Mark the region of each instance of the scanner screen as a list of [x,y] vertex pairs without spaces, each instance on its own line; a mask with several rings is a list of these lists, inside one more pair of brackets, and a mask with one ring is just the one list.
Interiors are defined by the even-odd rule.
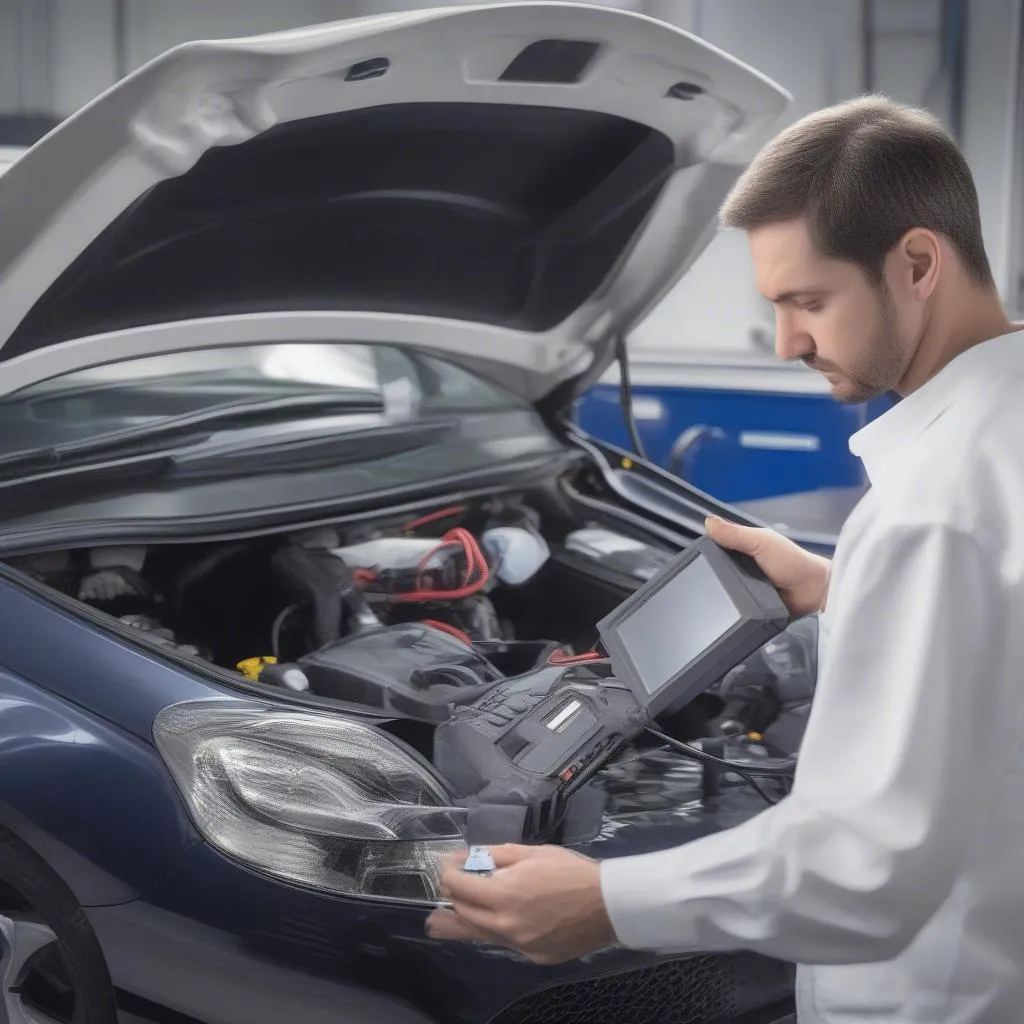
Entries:
[[619,637],[628,652],[640,681],[648,693],[654,693],[741,620],[741,613],[704,557],[699,556],[617,626]]

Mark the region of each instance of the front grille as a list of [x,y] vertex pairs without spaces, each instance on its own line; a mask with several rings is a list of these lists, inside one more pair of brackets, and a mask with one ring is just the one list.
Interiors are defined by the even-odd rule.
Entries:
[[734,1016],[737,1011],[735,966],[730,958],[710,955],[702,955],[608,976],[564,984],[536,992],[504,1009],[491,1024],[703,1024]]

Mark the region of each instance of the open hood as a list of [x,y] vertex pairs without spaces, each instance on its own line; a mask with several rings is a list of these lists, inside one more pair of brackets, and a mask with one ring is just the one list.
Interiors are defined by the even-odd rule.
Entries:
[[238,40],[192,43],[175,48],[118,83],[35,145],[0,180],[0,394],[67,372],[143,355],[238,344],[353,340],[398,343],[446,353],[535,401],[569,378],[593,379],[609,362],[614,344],[678,279],[712,236],[721,200],[790,100],[779,86],[700,40],[654,19],[610,9],[566,4],[526,3],[405,12]]

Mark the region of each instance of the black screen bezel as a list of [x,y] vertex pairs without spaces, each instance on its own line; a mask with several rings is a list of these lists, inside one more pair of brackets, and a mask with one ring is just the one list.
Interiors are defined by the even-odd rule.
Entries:
[[[598,631],[616,677],[627,686],[653,718],[668,708],[687,703],[788,625],[789,616],[780,596],[753,566],[745,565],[746,560],[726,551],[705,536],[688,548],[598,623]],[[657,597],[701,556],[705,559],[737,609],[738,621],[701,653],[684,665],[663,684],[651,692],[645,685],[628,646],[622,638],[621,627],[637,610]]]

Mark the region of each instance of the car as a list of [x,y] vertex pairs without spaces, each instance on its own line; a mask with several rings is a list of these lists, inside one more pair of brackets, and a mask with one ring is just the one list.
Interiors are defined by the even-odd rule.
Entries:
[[[449,784],[430,760],[439,704],[420,715],[439,644],[456,666],[444,677],[457,703],[467,660],[512,677],[547,657],[585,654],[598,620],[700,535],[709,511],[754,523],[629,451],[590,438],[571,422],[572,401],[622,353],[621,339],[687,268],[709,238],[719,202],[790,100],[778,85],[691,35],[647,17],[593,6],[516,3],[389,14],[260,37],[181,45],[128,76],[31,147],[0,181],[0,942],[6,1019],[19,1024],[193,1021],[205,1024],[711,1022],[777,1024],[793,1014],[791,967],[748,953],[657,955],[615,948],[563,965],[539,968],[508,949],[430,941],[423,932],[445,856],[465,848]],[[570,799],[553,840],[602,858],[676,845],[747,819],[764,805],[730,775],[713,794],[699,768],[673,748],[639,743],[619,753]],[[713,730],[721,705],[699,697],[662,726],[685,742]],[[364,636],[385,638],[357,673],[338,668]],[[736,738],[735,757],[760,758],[758,744]]]

